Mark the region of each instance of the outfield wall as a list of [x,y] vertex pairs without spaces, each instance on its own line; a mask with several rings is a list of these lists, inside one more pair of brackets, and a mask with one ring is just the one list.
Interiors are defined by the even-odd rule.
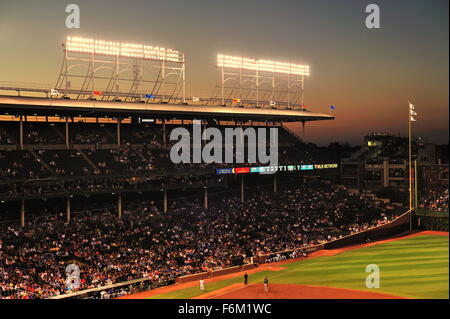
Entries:
[[257,266],[254,264],[243,264],[245,265],[236,266],[217,270],[213,271],[189,275],[176,278],[176,283],[181,283],[193,281],[197,281],[201,279],[205,279],[229,274],[243,271],[255,268]]
[[318,245],[310,246],[293,249],[279,252],[269,253],[271,254],[260,255],[252,257],[253,263],[260,264],[270,263],[274,262],[278,262],[291,259],[301,258],[303,252],[309,254],[313,252],[318,250],[323,249],[323,243]]
[[332,241],[323,244],[324,249],[332,249],[355,245],[383,239],[401,234],[410,231],[411,217],[411,213],[412,212],[408,211],[389,223],[374,227],[364,231],[352,234],[348,236]]

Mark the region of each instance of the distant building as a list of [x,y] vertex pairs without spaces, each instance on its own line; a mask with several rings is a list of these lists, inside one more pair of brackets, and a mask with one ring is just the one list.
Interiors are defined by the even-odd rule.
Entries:
[[387,133],[371,133],[370,135],[366,135],[364,138],[364,142],[365,146],[369,147],[373,147],[380,148],[385,144],[387,143],[385,142],[393,136]]
[[418,148],[417,159],[417,163],[420,164],[436,164],[436,145],[430,144],[426,144]]
[[420,189],[436,189],[442,187],[448,186],[449,182],[449,164],[418,164],[418,171],[419,183],[418,185]]
[[406,159],[394,159],[384,158],[377,161],[372,160],[352,161],[349,159],[345,159],[341,161],[341,182],[346,186],[359,189],[360,190],[368,190],[375,191],[384,187],[392,187],[404,190],[408,184],[408,164]]
[[[372,133],[364,137],[364,144],[359,151],[352,154],[349,158],[345,158],[341,160],[340,180],[343,185],[362,191],[364,190],[375,191],[385,187],[393,187],[403,191],[407,191],[409,186],[408,143],[407,138],[393,135],[386,133]],[[432,187],[448,183],[448,163],[448,146],[437,146],[427,142],[425,138],[415,138],[413,146],[413,160],[417,160],[419,184],[425,187]]]

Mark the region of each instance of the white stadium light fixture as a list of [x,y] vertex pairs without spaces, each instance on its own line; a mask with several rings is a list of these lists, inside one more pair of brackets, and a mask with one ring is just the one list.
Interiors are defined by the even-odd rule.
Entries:
[[134,58],[139,58],[147,60],[164,61],[182,63],[184,62],[184,55],[177,50],[139,44],[123,43],[111,41],[97,40],[79,37],[72,37],[68,36],[66,40],[65,47],[67,51],[73,52],[97,54],[111,56],[129,57]]
[[276,73],[281,73],[293,75],[310,76],[310,69],[309,65],[302,65],[287,63],[280,62],[271,60],[260,60],[249,58],[230,56],[219,54],[217,58],[217,66],[225,68],[232,68],[248,70],[262,71]]

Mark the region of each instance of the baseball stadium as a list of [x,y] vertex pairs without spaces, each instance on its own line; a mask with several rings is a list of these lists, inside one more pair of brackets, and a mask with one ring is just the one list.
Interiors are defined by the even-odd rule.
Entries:
[[[448,143],[432,143],[418,133],[425,106],[407,100],[393,112],[409,130],[401,134],[374,132],[378,127],[364,124],[364,143],[356,144],[334,142],[318,145],[309,136],[309,131],[335,130],[334,123],[340,120],[339,105],[332,104],[323,110],[310,105],[307,90],[315,75],[325,69],[309,65],[306,57],[288,60],[222,53],[216,54],[210,71],[217,77],[202,83],[212,94],[200,94],[189,83],[190,62],[193,57],[182,50],[162,47],[145,39],[131,42],[111,32],[102,32],[106,38],[90,37],[76,29],[65,32],[61,39],[49,39],[59,48],[57,61],[44,61],[60,71],[50,75],[52,84],[12,81],[6,66],[0,65],[0,299],[237,299],[449,299],[448,179],[449,175]],[[345,122],[359,127],[352,115]]]

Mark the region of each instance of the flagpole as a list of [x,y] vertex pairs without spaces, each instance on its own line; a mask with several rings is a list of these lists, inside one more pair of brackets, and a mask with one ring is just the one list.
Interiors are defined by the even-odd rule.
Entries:
[[414,201],[414,209],[418,209],[418,202],[419,198],[418,193],[418,176],[417,161],[417,157],[414,161],[414,197],[413,195]]
[[411,139],[412,135],[411,122],[411,106],[409,101],[408,106],[408,121],[409,141],[409,199],[410,219],[410,230],[412,230],[412,212],[413,208],[412,187],[412,146]]

